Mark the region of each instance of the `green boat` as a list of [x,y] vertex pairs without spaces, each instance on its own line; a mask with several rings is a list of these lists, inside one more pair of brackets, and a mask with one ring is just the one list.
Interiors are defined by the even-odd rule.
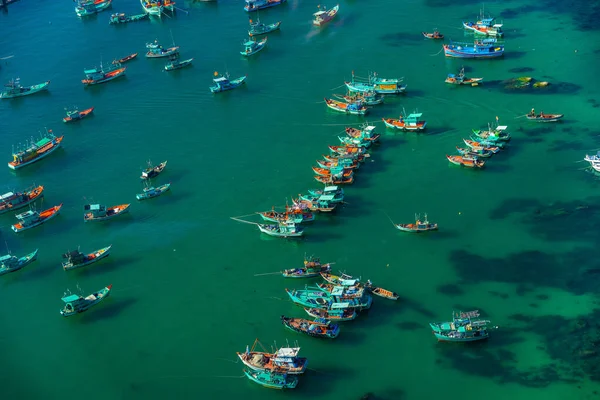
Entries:
[[170,183],[169,183],[156,187],[147,187],[143,189],[143,193],[139,194],[136,194],[137,201],[138,200],[143,200],[152,198],[157,197],[161,195],[165,192],[170,190]]
[[217,71],[215,73],[216,78],[213,79],[214,85],[209,87],[210,91],[213,93],[217,93],[234,89],[245,83],[246,75],[229,81],[229,75],[227,72],[226,76],[218,76]]
[[188,59],[184,60],[180,60],[179,53],[176,53],[169,56],[169,62],[164,66],[165,71],[171,71],[183,68],[192,64],[193,58]]
[[0,275],[6,274],[12,272],[14,272],[24,267],[37,259],[37,254],[38,250],[36,249],[35,251],[28,254],[22,257],[18,258],[10,254],[0,257]]
[[311,257],[304,260],[304,267],[301,268],[287,269],[282,272],[283,277],[290,278],[309,278],[318,276],[322,273],[330,272],[331,268],[331,263],[322,264],[319,257]]
[[310,201],[314,201],[318,200],[321,196],[325,195],[334,197],[329,201],[332,203],[343,203],[344,197],[344,192],[342,187],[336,186],[326,186],[322,189],[309,189],[308,194],[300,195],[301,199]]
[[279,373],[268,371],[258,371],[252,370],[245,368],[243,371],[246,376],[252,381],[258,384],[268,388],[277,389],[292,389],[296,387],[298,383],[298,378],[297,376]]
[[138,21],[142,20],[149,19],[149,14],[144,13],[144,14],[135,15],[129,16],[123,13],[116,13],[111,15],[109,22],[109,24],[119,24]]
[[268,37],[266,37],[260,41],[252,40],[247,40],[242,43],[243,47],[244,45],[244,50],[240,52],[240,54],[247,57],[255,54],[262,50],[266,45]]
[[64,297],[61,300],[65,303],[65,307],[59,312],[66,317],[87,311],[91,307],[108,297],[112,288],[112,284],[86,297],[78,295],[65,293]]
[[250,18],[250,29],[248,32],[249,36],[254,37],[252,36],[257,36],[269,33],[280,29],[281,21],[274,23],[265,25],[258,20],[254,23]]
[[480,315],[479,310],[465,312],[453,312],[453,318],[451,322],[440,322],[430,323],[433,333],[438,341],[461,342],[469,342],[483,340],[489,338],[489,331],[487,326],[491,321],[478,319]]
[[370,308],[372,303],[372,297],[363,292],[361,297],[347,298],[346,293],[347,288],[340,286],[336,286],[330,291],[323,289],[318,286],[306,286],[304,290],[293,290],[285,289],[290,298],[295,304],[308,308],[315,308],[330,309],[333,303],[348,303],[348,307],[361,310]]
[[506,131],[508,127],[506,126],[497,126],[493,129],[489,123],[487,130],[479,130],[473,129],[472,131],[474,135],[481,139],[489,140],[493,142],[504,141],[509,141],[511,138],[510,134]]
[[18,78],[10,81],[9,83],[5,84],[5,89],[0,92],[0,99],[7,99],[19,97],[28,95],[36,93],[46,89],[50,82],[51,81],[47,81],[43,83],[30,86],[24,88],[20,83],[20,79]]

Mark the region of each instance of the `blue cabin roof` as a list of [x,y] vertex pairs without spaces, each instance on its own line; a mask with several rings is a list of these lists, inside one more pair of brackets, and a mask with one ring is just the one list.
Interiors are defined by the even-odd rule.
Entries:
[[77,301],[79,298],[79,296],[74,294],[62,298],[62,300],[66,303]]

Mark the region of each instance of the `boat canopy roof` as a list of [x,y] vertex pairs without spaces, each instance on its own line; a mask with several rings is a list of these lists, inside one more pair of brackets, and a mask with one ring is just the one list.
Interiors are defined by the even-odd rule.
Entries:
[[346,302],[342,302],[340,303],[333,303],[330,308],[333,309],[344,309],[349,307],[350,305],[350,303]]
[[77,301],[79,298],[79,296],[74,294],[71,295],[67,296],[66,296],[62,298],[62,301],[66,303]]
[[366,126],[364,129],[364,131],[371,131],[375,129],[377,127],[373,126],[369,125],[370,126]]
[[99,204],[92,204],[90,205],[86,205],[84,206],[84,210],[95,211],[106,209],[104,208],[106,207]]
[[335,296],[341,296],[344,292],[344,290],[345,288],[341,286],[337,286],[332,289],[331,294]]
[[300,351],[300,347],[297,347],[293,348],[281,348],[277,350],[276,355],[278,357],[296,357]]
[[324,192],[332,191],[336,191],[340,188],[337,186],[327,186],[324,188]]
[[505,126],[498,126],[496,129],[496,130],[501,131],[503,131],[507,129],[509,127]]
[[48,138],[44,137],[35,144],[38,146],[43,146],[51,142],[52,141]]
[[228,82],[229,80],[227,78],[223,77],[218,77],[220,78],[216,78],[212,80],[217,83],[224,82]]
[[34,211],[30,210],[27,211],[23,213],[15,215],[17,219],[21,220],[29,218],[37,214]]
[[12,258],[13,256],[9,254],[1,257],[0,258],[0,262],[3,262]]
[[354,279],[350,279],[348,280],[340,280],[340,283],[344,286],[353,286],[357,284],[358,282],[358,280]]
[[406,119],[419,119],[422,115],[422,113],[411,113],[411,115],[410,113]]
[[252,46],[256,44],[256,42],[252,40],[249,40],[245,42],[242,44],[245,46]]
[[313,14],[316,17],[320,16],[327,13],[327,11],[326,11],[320,10],[322,11],[319,11]]
[[321,195],[318,200],[321,201],[330,201],[334,200],[334,195]]
[[0,195],[0,200],[2,200],[10,198],[14,196],[14,193],[12,192],[8,192],[2,195]]

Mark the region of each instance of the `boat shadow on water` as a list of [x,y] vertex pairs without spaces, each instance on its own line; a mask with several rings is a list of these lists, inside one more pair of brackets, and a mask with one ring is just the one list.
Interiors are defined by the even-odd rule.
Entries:
[[304,398],[308,395],[316,398],[322,398],[323,395],[331,392],[348,381],[356,378],[357,370],[343,367],[338,364],[331,365],[320,365],[318,370],[314,369],[309,366],[303,377],[294,392]]
[[138,301],[135,297],[115,298],[113,293],[110,296],[97,305],[89,309],[80,316],[80,322],[85,324],[89,323],[93,323],[99,320],[114,318],[131,306],[135,305]]
[[[12,98],[7,102],[9,107],[16,109],[23,107],[27,103],[35,102],[35,99],[41,99],[37,101],[48,101],[48,98],[52,96],[50,89],[52,86],[52,82],[46,90],[41,91],[29,96],[24,96]],[[31,104],[27,107],[34,107]]]
[[[124,75],[113,80],[99,84],[91,85],[84,85],[84,88],[92,97],[97,96],[102,96],[106,90],[108,90],[113,86],[118,86],[126,83],[128,79],[128,75],[125,73]],[[116,90],[115,88],[111,90]]]
[[89,276],[93,276],[110,272],[124,268],[128,264],[132,264],[140,260],[133,257],[126,257],[124,258],[120,257],[116,257],[111,254],[104,259],[90,265],[79,268],[69,272],[75,275],[83,277]]

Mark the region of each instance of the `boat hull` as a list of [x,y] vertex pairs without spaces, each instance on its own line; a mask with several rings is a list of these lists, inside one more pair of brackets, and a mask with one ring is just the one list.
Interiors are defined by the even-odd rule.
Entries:
[[446,45],[444,47],[444,53],[446,57],[457,58],[480,59],[485,59],[498,58],[503,56],[504,52],[504,47],[498,47],[499,50],[494,51],[489,53],[479,52],[470,52],[459,50],[456,48],[451,48]]
[[91,108],[84,110],[78,113],[78,116],[76,117],[66,116],[68,117],[63,118],[63,122],[67,123],[80,120],[84,118],[93,112],[94,108],[95,107],[91,107]]
[[122,204],[124,205],[115,206],[110,208],[110,210],[118,209],[119,210],[115,212],[109,215],[108,215],[101,217],[94,217],[87,214],[84,214],[84,222],[96,222],[109,220],[113,218],[129,212],[129,210],[130,204]]
[[54,146],[37,157],[31,160],[22,163],[16,164],[15,165],[13,161],[8,163],[8,167],[13,170],[15,170],[19,169],[36,162],[46,157],[52,153],[59,148],[60,148],[62,140],[63,140],[64,136],[62,136],[57,138],[56,142],[57,142]]
[[288,0],[280,0],[278,1],[272,1],[260,3],[257,5],[251,5],[251,2],[247,2],[247,3],[244,7],[245,12],[252,12],[267,8],[273,7],[284,3]]
[[550,115],[546,115],[543,117],[538,116],[532,117],[529,115],[525,116],[529,121],[540,122],[554,122],[558,121],[563,118],[564,114],[548,114]]
[[246,77],[245,75],[244,77],[238,78],[233,80],[228,83],[230,83],[228,86],[224,87],[216,85],[208,87],[212,93],[217,93],[231,90],[236,88],[240,86],[245,83]]
[[109,256],[112,245],[98,250],[92,253],[95,257],[84,262],[79,264],[74,265],[68,262],[63,263],[63,269],[66,271],[75,269],[83,267],[94,263],[100,260]]
[[18,261],[18,265],[14,267],[8,268],[4,267],[0,267],[0,275],[1,275],[9,273],[14,272],[23,268],[29,264],[35,261],[36,261],[37,257],[38,249],[35,250],[35,251],[24,256],[19,258]]
[[25,96],[37,93],[41,91],[46,90],[50,82],[50,81],[43,82],[45,83],[30,86],[28,91],[24,92],[16,93],[0,92],[0,99],[8,99]]
[[44,223],[51,219],[57,215],[58,215],[63,204],[61,203],[60,205],[52,207],[53,208],[43,211],[40,215],[41,219],[29,225],[23,225],[20,223],[10,226],[15,233],[19,233],[25,230],[31,229]]
[[266,25],[264,29],[259,31],[260,30],[256,30],[250,29],[248,32],[249,36],[252,37],[258,36],[270,33],[280,29],[281,21],[278,22],[273,24]]
[[455,338],[446,336],[434,331],[433,332],[434,336],[439,340],[437,341],[454,342],[471,342],[485,340],[489,338],[489,335],[484,335],[475,337],[471,337]]
[[179,62],[178,64],[168,64],[164,67],[165,71],[172,71],[184,68],[191,65],[193,60],[193,58]]
[[103,78],[95,80],[93,79],[86,79],[82,80],[82,83],[86,86],[100,84],[113,80],[117,78],[125,75],[125,73],[126,67],[123,67],[105,74]]
[[44,187],[42,186],[38,186],[32,190],[24,193],[28,196],[28,199],[22,202],[15,204],[9,205],[5,204],[0,210],[0,215],[5,213],[9,211],[15,211],[24,207],[28,205],[38,199],[43,197],[43,193]]
[[105,299],[109,296],[111,291],[112,285],[109,285],[96,293],[101,297],[97,297],[95,301],[91,301],[84,306],[76,310],[69,311],[64,309],[60,311],[61,315],[67,317],[75,315],[86,311],[92,307]]

